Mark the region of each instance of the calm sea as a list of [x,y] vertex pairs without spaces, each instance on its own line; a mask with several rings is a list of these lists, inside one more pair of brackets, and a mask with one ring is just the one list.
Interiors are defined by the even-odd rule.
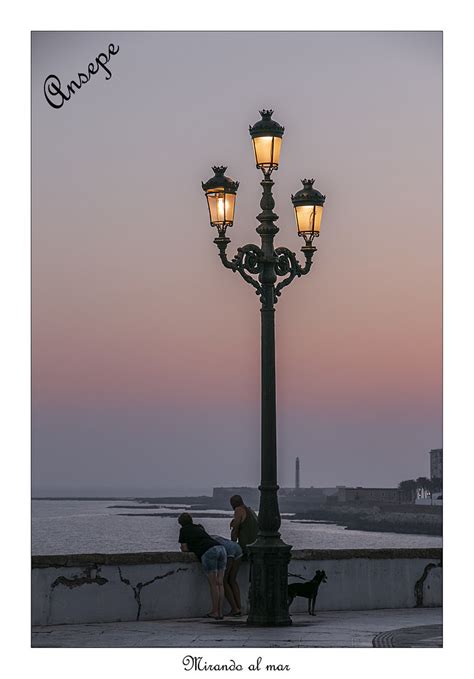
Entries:
[[[151,515],[174,512],[178,515],[186,505],[175,505],[160,509],[147,509],[145,505],[139,509],[117,508],[113,505],[136,505],[136,502],[119,501],[33,500],[32,505],[32,554],[37,555],[83,553],[113,553],[155,551],[179,551],[178,537],[179,527],[176,518]],[[282,519],[281,533],[283,539],[297,549],[310,548],[317,549],[442,547],[442,537],[346,530],[342,527],[330,524],[309,524],[293,522],[290,517]],[[228,514],[227,518],[198,518],[210,534],[229,536],[229,528],[232,512],[218,512]],[[148,516],[122,516],[126,512],[144,514]]]

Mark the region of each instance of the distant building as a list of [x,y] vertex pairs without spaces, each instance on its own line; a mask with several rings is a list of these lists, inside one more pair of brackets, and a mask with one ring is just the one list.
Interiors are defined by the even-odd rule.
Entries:
[[390,488],[338,487],[337,492],[337,500],[341,503],[355,503],[359,502],[364,503],[397,504],[401,502],[400,490],[396,488]]
[[335,495],[338,489],[334,488],[306,487],[299,487],[297,494],[295,488],[280,488],[278,492],[279,497],[293,496],[298,495],[298,497],[316,498],[320,497],[324,498],[328,496]]
[[[280,502],[286,503],[295,501],[303,503],[308,502],[314,502],[318,504],[325,503],[330,497],[336,499],[337,492],[337,488],[317,488],[313,487],[307,488],[292,488],[279,488],[278,495]],[[260,500],[260,491],[254,487],[215,487],[213,490],[213,505],[220,508],[230,507],[229,502],[230,497],[237,494],[242,496],[244,503],[250,505],[253,509],[258,509]]]
[[430,474],[431,478],[436,477],[442,479],[443,477],[443,448],[439,449],[433,449],[429,452],[430,456]]
[[299,457],[296,457],[295,468],[295,488],[297,491],[300,487],[300,462]]

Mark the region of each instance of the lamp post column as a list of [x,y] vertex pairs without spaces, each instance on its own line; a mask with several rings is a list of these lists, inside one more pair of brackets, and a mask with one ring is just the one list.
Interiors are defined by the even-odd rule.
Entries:
[[276,266],[277,259],[274,250],[273,241],[278,228],[274,223],[278,217],[273,211],[274,201],[272,194],[273,183],[268,173],[262,182],[263,192],[261,203],[262,212],[257,218],[261,223],[257,230],[261,237],[262,247],[262,268],[259,278],[261,286],[261,465],[260,503],[258,521],[259,529],[256,542],[249,546],[251,575],[250,594],[250,610],[246,624],[258,626],[284,626],[292,624],[288,611],[288,568],[291,546],[287,545],[281,540],[279,530],[281,521],[278,504],[276,422],[275,336],[274,309],[275,298]]

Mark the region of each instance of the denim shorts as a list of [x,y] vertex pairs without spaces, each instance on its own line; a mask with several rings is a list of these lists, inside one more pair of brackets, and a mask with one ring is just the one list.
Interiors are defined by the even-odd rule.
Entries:
[[226,567],[227,557],[225,548],[221,546],[213,546],[204,553],[201,558],[202,567],[206,573],[225,570]]
[[236,560],[243,557],[243,553],[242,549],[238,543],[220,536],[214,535],[210,536],[217,541],[221,545],[225,548],[228,560],[232,558]]
[[242,549],[237,542],[227,541],[225,547],[227,554],[227,559],[233,558],[237,560],[243,557],[243,553]]

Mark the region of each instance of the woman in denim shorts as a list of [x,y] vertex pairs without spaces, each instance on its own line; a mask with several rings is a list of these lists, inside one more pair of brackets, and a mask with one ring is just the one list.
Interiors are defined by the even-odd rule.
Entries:
[[179,516],[178,521],[181,527],[179,537],[179,541],[181,545],[181,551],[194,553],[200,560],[209,582],[212,604],[212,610],[206,616],[219,620],[223,618],[222,610],[224,598],[224,587],[223,583],[227,560],[226,549],[210,536],[201,525],[193,523],[191,515],[185,512]]
[[220,536],[213,535],[212,538],[225,548],[227,555],[227,565],[224,576],[224,588],[225,596],[231,607],[230,615],[235,616],[241,616],[241,601],[239,585],[236,578],[242,559],[243,553],[242,549],[238,543],[229,539],[224,538]]

